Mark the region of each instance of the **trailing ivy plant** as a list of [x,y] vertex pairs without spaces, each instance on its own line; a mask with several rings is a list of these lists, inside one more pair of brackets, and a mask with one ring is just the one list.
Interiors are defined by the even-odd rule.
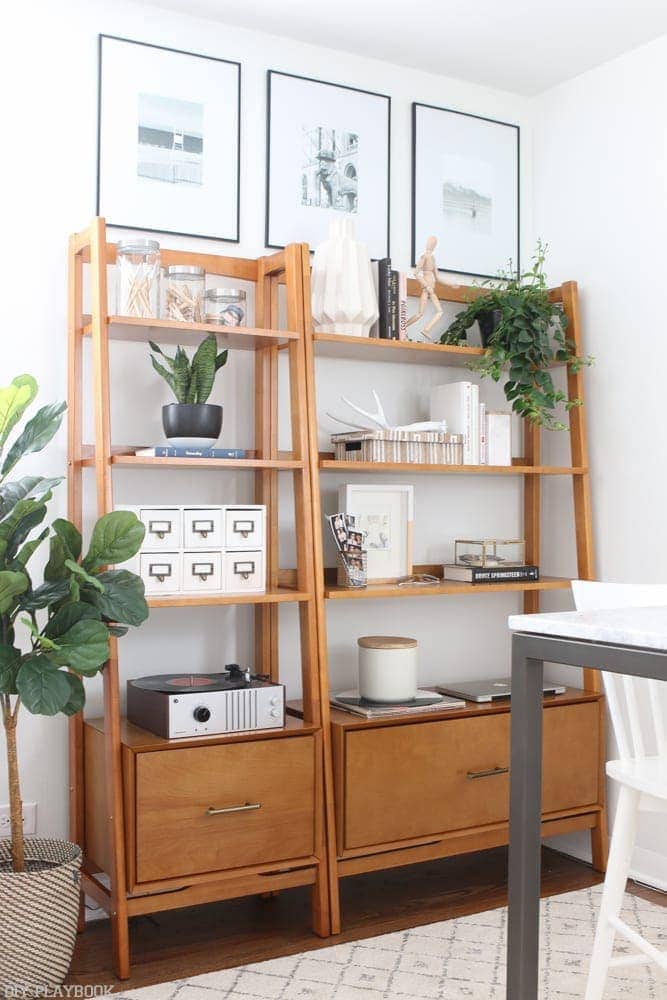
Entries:
[[441,338],[442,344],[458,344],[465,342],[468,330],[475,321],[493,315],[494,328],[488,340],[485,354],[468,366],[474,371],[497,382],[505,376],[504,392],[513,410],[528,421],[551,430],[566,430],[566,425],[556,418],[555,411],[560,403],[568,410],[581,405],[581,399],[568,399],[565,393],[555,386],[550,369],[555,362],[564,363],[574,372],[593,362],[589,356],[577,356],[574,343],[566,337],[567,319],[561,305],[550,300],[544,268],[547,246],[539,241],[529,271],[521,273],[510,270],[500,273],[498,277],[482,284],[485,291],[477,293],[468,306],[458,314]]
[[[228,351],[217,352],[217,342],[215,334],[209,334],[199,345],[192,359],[182,347],[178,346],[174,357],[165,354],[155,342],[149,342],[152,351],[151,360],[154,370],[163,377],[173,391],[178,403],[201,404],[207,401],[212,390],[217,372],[227,363]],[[166,363],[167,367],[159,361],[155,355],[160,356]]]
[[[128,625],[139,626],[148,616],[142,579],[127,570],[105,567],[123,562],[137,553],[144,537],[144,526],[132,512],[117,511],[105,515],[94,524],[88,548],[84,555],[80,532],[70,521],[57,517],[50,526],[40,528],[47,515],[47,505],[61,479],[32,475],[9,481],[8,476],[23,456],[43,450],[58,430],[66,404],[62,403],[43,405],[18,433],[2,460],[7,440],[38,393],[38,385],[31,375],[19,375],[0,394],[0,708],[7,746],[12,864],[17,873],[26,869],[17,745],[17,723],[21,708],[39,716],[74,715],[84,707],[85,695],[82,679],[97,674],[109,658],[109,638],[126,634]],[[33,570],[30,561],[40,546],[48,540],[49,556],[43,571]]]

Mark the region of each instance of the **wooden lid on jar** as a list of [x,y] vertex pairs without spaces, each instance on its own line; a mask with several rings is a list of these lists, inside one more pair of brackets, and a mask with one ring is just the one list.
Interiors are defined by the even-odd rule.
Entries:
[[418,642],[415,638],[388,636],[367,636],[358,638],[358,646],[371,649],[401,649],[414,648],[418,646]]

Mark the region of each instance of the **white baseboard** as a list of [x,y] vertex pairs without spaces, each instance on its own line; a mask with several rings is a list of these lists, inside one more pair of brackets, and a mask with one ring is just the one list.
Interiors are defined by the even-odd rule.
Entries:
[[[660,891],[667,892],[667,855],[643,848],[636,847],[633,853],[633,860],[629,875],[632,879]],[[591,863],[592,859],[590,843],[590,836],[584,831],[547,839],[544,843],[555,850],[573,857],[584,862]]]

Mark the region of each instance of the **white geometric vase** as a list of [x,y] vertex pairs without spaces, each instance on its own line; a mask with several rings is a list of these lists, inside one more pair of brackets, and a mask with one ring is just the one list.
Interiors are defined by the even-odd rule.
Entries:
[[311,276],[313,325],[316,332],[337,333],[363,337],[369,337],[371,327],[378,318],[378,304],[369,255],[364,244],[356,241],[354,223],[350,218],[334,218],[330,224],[329,238],[315,249]]

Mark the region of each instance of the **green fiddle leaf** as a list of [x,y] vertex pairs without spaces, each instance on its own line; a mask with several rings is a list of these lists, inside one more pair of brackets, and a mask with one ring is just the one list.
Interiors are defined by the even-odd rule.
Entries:
[[100,518],[94,526],[88,553],[83,561],[83,566],[88,572],[104,565],[122,563],[136,554],[140,549],[145,533],[145,527],[135,514],[129,511],[114,511]]
[[33,499],[38,498],[49,492],[62,481],[62,477],[52,478],[46,478],[38,476],[27,476],[17,481],[0,485],[0,515],[4,516],[20,501],[29,498]]
[[24,373],[14,378],[9,386],[0,389],[0,452],[4,446],[11,431],[38,393],[38,385],[33,376]]
[[67,672],[63,672],[62,675],[67,681],[70,688],[70,693],[68,701],[61,709],[62,713],[68,716],[73,716],[82,710],[85,704],[85,690],[82,681],[77,675]]
[[108,621],[136,626],[140,625],[148,617],[149,611],[144,595],[144,584],[140,577],[126,570],[111,570],[100,574],[99,579],[105,588],[103,594],[83,588],[81,596],[83,600],[91,603]]
[[67,704],[71,695],[71,688],[64,673],[43,654],[33,654],[25,659],[19,669],[16,682],[17,691],[23,704],[31,714],[50,716],[57,715]]
[[26,498],[17,502],[11,512],[0,521],[0,557],[11,558],[15,555],[19,547],[33,528],[43,520],[46,515],[46,502],[51,496],[50,491],[39,499]]
[[88,603],[80,602],[72,602],[64,605],[52,616],[44,629],[44,635],[56,640],[67,632],[77,622],[84,619],[100,620],[100,613],[95,607]]
[[46,582],[33,590],[26,593],[19,601],[19,606],[22,610],[31,611],[36,611],[57,603],[62,600],[68,597],[70,593],[69,580],[61,580]]
[[25,566],[35,551],[48,536],[49,534],[49,528],[48,526],[34,539],[25,543],[16,556],[18,562]]
[[29,584],[28,578],[25,573],[5,570],[0,572],[0,614],[5,614],[16,602],[16,598],[28,588]]
[[68,558],[77,561],[80,557],[82,549],[82,539],[81,534],[77,528],[68,520],[62,518],[58,518],[54,520],[52,527],[56,535],[62,542]]
[[0,645],[0,693],[9,694],[16,694],[16,680],[17,674],[21,661],[21,652],[9,644],[8,645]]
[[109,654],[108,632],[106,626],[100,621],[90,618],[85,618],[76,622],[64,633],[58,637],[56,644],[57,649],[49,656],[55,663],[66,666],[80,674],[89,675],[95,674],[108,658]]
[[89,584],[95,589],[102,593],[104,592],[104,586],[100,582],[98,578],[89,574],[79,565],[71,559],[65,559],[65,567],[85,582]]
[[54,436],[60,426],[66,406],[65,402],[44,405],[25,426],[23,430],[15,440],[6,456],[1,471],[3,476],[7,475],[20,459],[26,455],[42,450]]

